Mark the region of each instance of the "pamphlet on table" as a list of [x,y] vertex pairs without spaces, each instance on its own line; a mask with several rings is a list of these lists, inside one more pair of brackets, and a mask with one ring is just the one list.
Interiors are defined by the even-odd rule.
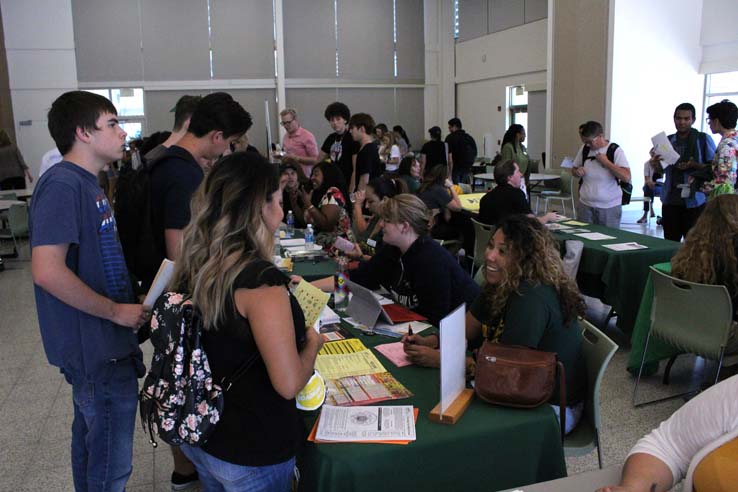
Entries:
[[604,234],[597,232],[589,232],[587,233],[580,233],[574,234],[575,236],[594,241],[607,240],[611,239],[615,239],[615,237]]
[[354,376],[387,372],[381,363],[371,351],[358,339],[346,339],[324,344],[316,360],[315,367],[326,380]]
[[328,380],[326,384],[327,391],[325,404],[339,406],[354,406],[371,404],[384,401],[408,398],[414,395],[389,372],[385,372]]
[[404,344],[401,342],[395,342],[375,346],[374,348],[398,367],[403,367],[411,365],[413,364],[408,358],[404,350]]
[[352,407],[340,407],[324,405],[322,409],[316,435],[317,440],[342,442],[365,441],[403,440],[412,441],[416,440],[414,411],[412,406],[374,406]]
[[630,242],[626,243],[622,243],[612,244],[603,245],[603,247],[610,249],[614,251],[628,251],[633,250],[648,249],[648,247],[635,242]]

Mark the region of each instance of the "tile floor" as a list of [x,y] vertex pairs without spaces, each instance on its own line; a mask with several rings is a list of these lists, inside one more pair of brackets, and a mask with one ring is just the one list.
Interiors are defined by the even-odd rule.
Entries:
[[[5,425],[0,426],[0,441],[6,443],[0,455],[0,491],[73,491],[70,463],[70,429],[72,418],[71,390],[57,370],[48,364],[44,354],[37,324],[31,277],[28,247],[25,242],[19,259],[6,260],[6,270],[0,273],[0,363],[0,411],[5,420]],[[624,369],[627,357],[627,339],[612,329],[607,332],[623,346],[616,354],[607,372],[602,390],[602,446],[605,466],[622,463],[628,451],[637,439],[683,404],[681,399],[634,410],[631,405],[632,379]],[[170,490],[171,457],[166,446],[153,450],[142,430],[135,433],[134,470],[127,489],[134,492]],[[635,224],[641,213],[641,203],[634,203],[625,209],[622,225],[624,229],[662,237],[662,231],[653,220],[647,225]],[[597,468],[596,452],[592,452],[582,457],[566,458],[570,475]],[[675,365],[673,381],[689,380],[693,362],[687,358]],[[605,308],[595,302],[590,310],[590,317],[601,322],[606,312]],[[644,388],[644,397],[650,392],[662,391],[656,379],[648,379]]]

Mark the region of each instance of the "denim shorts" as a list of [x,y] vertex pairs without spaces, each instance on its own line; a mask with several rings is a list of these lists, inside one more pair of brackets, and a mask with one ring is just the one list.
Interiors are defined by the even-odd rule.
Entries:
[[230,463],[219,459],[209,454],[200,448],[183,444],[180,448],[185,455],[196,467],[204,492],[290,492],[295,475],[295,461],[294,457],[282,463],[264,466],[247,466]]

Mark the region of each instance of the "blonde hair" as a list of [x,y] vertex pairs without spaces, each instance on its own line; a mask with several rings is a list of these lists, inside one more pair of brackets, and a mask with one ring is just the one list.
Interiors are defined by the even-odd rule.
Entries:
[[407,222],[417,235],[423,235],[428,233],[432,224],[432,213],[427,207],[423,201],[415,195],[409,194],[400,194],[393,197],[386,197],[380,205],[379,215],[381,219],[387,222],[395,224]]
[[286,108],[280,112],[280,116],[285,116],[289,114],[290,115],[295,119],[297,119],[297,113],[296,109],[292,108]]
[[[526,281],[533,285],[550,285],[556,290],[565,324],[571,323],[578,315],[583,315],[586,307],[576,284],[565,272],[558,244],[552,235],[537,219],[518,214],[510,216],[502,221],[497,228],[505,237],[505,243],[508,254],[507,266],[502,271],[502,279],[497,285],[487,284],[484,288],[483,293],[490,308],[491,319],[496,320],[503,316],[510,294],[519,293],[520,283]],[[494,235],[489,242],[493,243]]]
[[672,275],[683,280],[712,285],[725,285],[733,298],[738,292],[738,261],[735,250],[738,243],[738,196],[731,194],[720,195],[709,201],[696,223],[687,234],[685,242],[672,259]]
[[276,167],[257,154],[248,152],[236,152],[226,157],[213,168],[202,185],[198,189],[192,200],[192,220],[183,233],[183,238],[173,277],[168,288],[191,294],[193,302],[202,314],[203,324],[206,329],[214,329],[225,321],[227,301],[232,300],[234,282],[249,262],[259,259],[270,261],[273,249],[274,237],[267,227],[262,216],[263,206],[272,199],[272,194],[280,188]]

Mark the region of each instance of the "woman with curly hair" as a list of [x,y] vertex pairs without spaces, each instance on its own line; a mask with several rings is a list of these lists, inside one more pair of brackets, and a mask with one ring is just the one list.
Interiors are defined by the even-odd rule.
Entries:
[[310,193],[301,187],[302,202],[308,206],[304,211],[305,223],[313,225],[317,234],[315,239],[316,243],[326,248],[330,254],[334,251],[333,245],[337,237],[342,237],[353,242],[354,241],[350,218],[351,206],[343,174],[337,165],[327,162],[322,162],[313,168],[311,179],[313,189]]
[[[576,317],[584,314],[585,304],[574,281],[565,274],[557,243],[550,233],[537,219],[523,215],[512,215],[502,221],[487,245],[484,268],[485,284],[480,295],[472,304],[466,316],[466,336],[471,346],[479,345],[483,338],[510,345],[520,345],[548,352],[555,352],[565,368],[567,413],[566,420],[567,433],[571,431],[581,418],[586,390],[586,371],[581,351],[581,333]],[[411,360],[422,365],[438,365],[440,358],[438,352],[429,348],[438,346],[438,336],[408,336],[405,350]],[[550,402],[559,402],[559,389],[557,385]],[[558,405],[551,405],[557,413]]]
[[[672,259],[672,276],[692,282],[714,285],[723,285],[727,288],[732,300],[734,311],[734,320],[738,320],[738,315],[735,311],[738,307],[738,195],[726,194],[715,197],[709,201],[693,228],[688,233],[685,242]],[[738,350],[738,329],[734,329],[727,350]]]
[[204,490],[250,490],[289,491],[294,475],[295,454],[303,438],[304,427],[295,403],[295,397],[312,375],[317,353],[322,345],[322,338],[312,329],[306,329],[302,309],[287,288],[289,279],[271,263],[274,235],[283,217],[278,170],[255,152],[237,152],[222,159],[211,171],[192,200],[192,220],[184,231],[180,254],[170,286],[176,291],[190,293],[192,301],[201,314],[204,328],[202,341],[215,381],[230,376],[248,360],[258,354],[256,361],[225,395],[224,410],[213,434],[203,446],[181,445],[182,451],[195,465]]

